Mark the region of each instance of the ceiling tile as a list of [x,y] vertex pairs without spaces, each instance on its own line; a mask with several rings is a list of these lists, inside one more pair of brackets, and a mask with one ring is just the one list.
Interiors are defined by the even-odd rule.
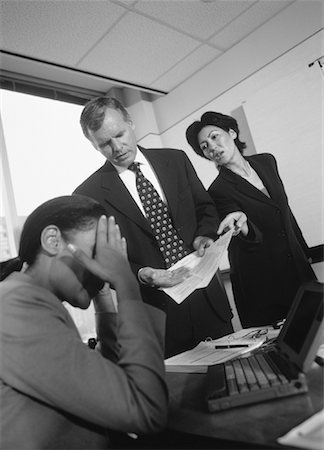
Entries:
[[271,18],[294,1],[295,0],[285,0],[275,1],[263,0],[256,3],[250,8],[230,23],[222,30],[210,39],[210,43],[214,44],[220,49],[227,50],[237,43]]
[[126,10],[115,4],[105,1],[89,0],[67,1],[11,0],[1,2],[2,26],[2,36],[1,49],[48,61],[53,61],[60,64],[73,66],[84,54],[114,23]]
[[109,74],[110,77],[122,80],[127,80],[140,85],[147,85],[169,69],[185,56],[195,49],[198,44],[195,40],[169,28],[135,13],[128,13],[86,57],[80,64],[79,69],[90,70],[99,74]]
[[214,48],[207,45],[202,45],[174,66],[163,75],[151,83],[150,87],[155,89],[169,92],[196,72],[205,66],[221,54],[221,52]]
[[136,2],[136,0],[112,0],[113,3],[114,1],[114,3],[123,5],[128,6],[133,6]]
[[[21,72],[26,73],[30,70],[33,76],[41,77],[44,70],[44,78],[54,79],[58,78],[70,83],[76,73],[60,68],[59,64],[79,70],[80,80],[87,76],[82,70],[135,85],[140,85],[164,91],[170,91],[200,69],[254,31],[296,0],[80,0],[0,0],[0,45],[3,50],[50,62],[59,66],[38,63],[22,58],[15,58]],[[3,70],[10,70],[11,64],[7,65],[3,54],[1,61]],[[93,79],[98,83],[104,82],[99,77]]]
[[141,0],[135,4],[136,10],[151,16],[177,29],[202,40],[207,39],[212,35],[223,27],[231,20],[235,18],[251,5],[256,0],[220,0],[208,2],[204,2],[199,0],[165,0],[161,1],[147,0]]

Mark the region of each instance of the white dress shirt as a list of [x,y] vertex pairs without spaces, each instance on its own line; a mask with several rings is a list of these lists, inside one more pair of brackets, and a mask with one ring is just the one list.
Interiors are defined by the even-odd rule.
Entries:
[[[140,168],[143,174],[152,184],[156,190],[163,201],[167,204],[166,198],[158,179],[152,167],[141,151],[137,148],[136,156],[134,162],[140,163]],[[119,166],[118,172],[121,179],[144,216],[146,217],[146,215],[141,201],[136,187],[136,175],[134,171],[127,169],[121,170]]]

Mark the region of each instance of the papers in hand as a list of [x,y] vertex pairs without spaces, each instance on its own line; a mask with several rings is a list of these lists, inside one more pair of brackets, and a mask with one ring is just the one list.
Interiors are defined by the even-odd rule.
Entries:
[[200,257],[194,252],[186,256],[175,264],[168,270],[171,271],[181,267],[185,267],[191,269],[191,275],[182,282],[175,286],[161,289],[165,292],[174,300],[179,304],[189,296],[195,289],[207,287],[216,272],[228,247],[233,233],[233,228],[217,239],[211,246],[206,249],[204,256]]
[[[237,358],[261,346],[266,340],[265,336],[255,339],[247,339],[241,338],[229,339],[230,336],[235,336],[235,334],[213,340],[200,342],[197,346],[192,349],[169,358],[165,360],[165,364],[166,372],[206,373],[209,365],[219,364],[232,359]],[[222,348],[214,348],[216,347],[224,347]]]

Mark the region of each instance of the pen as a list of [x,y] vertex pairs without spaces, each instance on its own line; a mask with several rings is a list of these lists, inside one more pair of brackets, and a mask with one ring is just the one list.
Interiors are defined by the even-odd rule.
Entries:
[[223,349],[240,348],[249,347],[249,345],[247,344],[230,344],[228,345],[224,344],[222,345],[217,345],[216,344],[215,349]]

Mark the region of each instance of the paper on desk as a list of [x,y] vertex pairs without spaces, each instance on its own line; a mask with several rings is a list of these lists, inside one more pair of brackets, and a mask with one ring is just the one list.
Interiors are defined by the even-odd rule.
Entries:
[[[242,339],[228,340],[228,336],[222,338],[213,340],[200,342],[197,346],[192,349],[169,358],[165,360],[165,364],[166,372],[176,372],[197,373],[206,372],[208,367],[208,366],[221,363],[241,356],[261,346],[265,342],[266,338],[264,337],[253,339]],[[235,348],[214,349],[216,345],[221,345],[224,344],[247,345],[243,347]]]
[[271,324],[267,326],[264,326],[245,328],[239,330],[231,334],[218,339],[217,342],[220,343],[225,342],[227,341],[230,335],[230,339],[234,339],[235,341],[238,339],[254,339],[254,337],[253,337],[255,333],[261,330],[266,330],[267,332],[266,334],[259,336],[265,337],[266,340],[271,340],[277,338],[280,332],[280,329],[274,329]]
[[285,435],[279,438],[278,441],[280,444],[290,446],[310,449],[315,450],[323,450],[324,446],[324,410],[320,411],[305,421],[301,424],[294,428]]
[[196,251],[186,256],[175,264],[168,270],[171,271],[181,267],[186,267],[192,270],[192,274],[181,283],[175,286],[161,289],[165,292],[174,300],[179,304],[183,301],[195,290],[199,288],[203,288],[207,286],[216,272],[221,262],[222,258],[228,247],[234,230],[232,229],[227,232],[216,240],[211,246],[206,249],[204,256],[200,257],[198,256]]

